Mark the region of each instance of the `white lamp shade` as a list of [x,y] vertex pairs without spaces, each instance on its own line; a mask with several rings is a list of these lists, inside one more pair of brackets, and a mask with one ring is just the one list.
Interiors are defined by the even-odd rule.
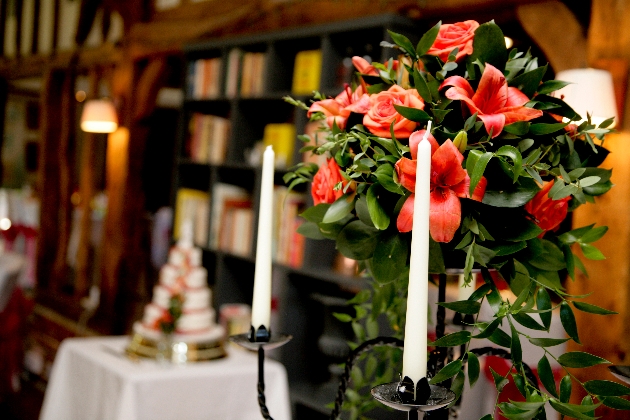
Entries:
[[112,101],[107,99],[98,99],[96,100],[89,100],[85,102],[81,118],[81,129],[86,132],[99,133],[113,133],[118,128],[118,120],[115,107]]
[[591,115],[591,122],[596,125],[609,118],[614,117],[616,122],[618,116],[613,85],[612,75],[608,71],[590,68],[580,68],[561,71],[556,74],[556,80],[573,83],[555,92],[554,96],[559,97],[563,96],[564,101],[576,111],[583,118],[579,123],[586,120],[587,113]]

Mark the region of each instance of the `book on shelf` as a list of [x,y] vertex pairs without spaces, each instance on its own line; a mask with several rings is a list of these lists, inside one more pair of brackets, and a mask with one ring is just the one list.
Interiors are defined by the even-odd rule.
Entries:
[[75,36],[78,28],[81,2],[74,0],[60,0],[57,18],[58,20],[57,31],[57,51],[73,51],[76,47]]
[[305,95],[311,94],[315,90],[319,90],[322,64],[322,50],[306,50],[297,53],[295,59],[292,86],[292,94]]
[[288,167],[293,162],[293,154],[296,135],[296,129],[294,124],[288,123],[271,123],[264,126],[263,141],[264,146],[272,145],[275,153],[275,162],[276,168],[282,169]]
[[17,4],[17,0],[7,0],[7,4],[5,5],[6,11],[5,10],[6,15],[5,19],[4,32],[3,53],[5,57],[14,58],[17,54],[17,41],[18,27]]
[[253,215],[251,194],[243,188],[228,183],[215,183],[211,195],[211,219],[209,243],[210,248],[245,256],[251,253],[253,225]]
[[232,98],[236,97],[240,89],[240,80],[241,66],[243,55],[243,51],[239,48],[232,48],[228,54],[227,61],[225,79],[225,89],[224,93],[226,98]]
[[297,233],[298,228],[304,219],[298,216],[306,206],[306,198],[305,194],[292,191],[289,192],[288,188],[283,186],[276,186],[274,189],[274,215],[272,255],[276,262],[292,267],[297,268],[302,267],[305,241],[305,237]]
[[209,115],[198,113],[193,113],[190,122],[190,135],[188,143],[188,154],[192,160],[199,163],[220,164],[224,162],[226,157],[227,145],[230,133],[230,123],[229,119],[213,115]]
[[45,55],[49,55],[53,52],[54,46],[55,11],[55,0],[39,0],[39,20],[37,48],[39,54]]
[[28,56],[33,54],[33,46],[35,30],[35,0],[22,0],[21,30],[20,28],[21,35],[20,48],[20,54],[23,56]]
[[173,225],[173,237],[176,241],[179,237],[182,223],[187,220],[192,221],[194,234],[193,240],[196,245],[201,246],[206,246],[208,238],[209,202],[209,197],[208,193],[198,190],[186,188],[181,188],[177,190],[175,210],[175,219]]
[[245,52],[242,57],[241,69],[240,92],[241,96],[245,97],[258,96],[262,94],[264,90],[264,86],[266,53],[260,52]]
[[188,68],[188,72],[187,96],[193,99],[211,99],[218,98],[220,95],[222,64],[222,59],[218,57],[207,59],[199,59],[191,63]]

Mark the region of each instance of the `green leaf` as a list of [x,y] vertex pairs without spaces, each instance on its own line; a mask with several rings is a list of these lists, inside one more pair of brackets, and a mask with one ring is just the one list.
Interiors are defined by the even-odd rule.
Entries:
[[[455,393],[455,400],[458,400],[462,393],[465,385],[465,376],[466,376],[462,370],[460,370],[455,378],[452,382],[450,389],[451,391]],[[456,402],[454,401],[450,403],[452,405]]]
[[428,266],[429,273],[437,274],[446,272],[443,256],[440,244],[436,242],[429,236],[429,268]]
[[307,238],[318,240],[326,239],[325,237],[321,232],[319,226],[315,223],[307,221],[301,224],[297,229],[297,233]]
[[514,208],[523,206],[533,198],[540,189],[533,179],[521,177],[516,183],[507,188],[503,188],[496,190],[487,189],[483,198],[482,203],[497,207],[503,207]]
[[520,312],[512,315],[513,319],[522,325],[526,327],[534,330],[545,331],[548,329],[541,325],[537,321],[529,315],[522,312]]
[[573,340],[579,344],[581,344],[579,340],[577,326],[573,312],[571,308],[567,302],[563,301],[560,308],[560,316],[563,327],[567,333]]
[[413,45],[409,39],[405,36],[401,34],[396,33],[392,31],[388,30],[388,32],[394,42],[406,52],[409,56],[414,57],[416,53],[416,51]]
[[605,406],[615,409],[620,410],[630,410],[630,401],[627,401],[629,400],[618,397],[613,396],[611,397],[605,397],[602,401]]
[[571,339],[567,338],[561,339],[549,338],[529,338],[528,340],[534,345],[540,347],[551,347],[559,345],[564,343]]
[[486,152],[481,155],[475,160],[471,160],[470,154],[466,164],[466,168],[468,172],[470,177],[470,181],[469,194],[472,196],[475,189],[478,183],[481,179],[485,171],[487,165],[490,160],[494,155],[490,152]]
[[583,302],[574,301],[572,302],[576,309],[586,312],[601,315],[609,315],[618,314],[618,312],[613,311],[602,308],[598,306]]
[[379,201],[379,194],[382,190],[381,186],[377,184],[372,184],[368,190],[367,195],[367,204],[369,213],[374,226],[380,230],[385,230],[389,225],[390,221],[390,217],[381,205]]
[[468,331],[460,331],[450,334],[446,335],[429,344],[430,346],[439,347],[450,347],[457,346],[468,343],[471,337],[471,333]]
[[429,103],[434,102],[428,85],[426,81],[422,75],[418,70],[414,68],[413,75],[414,85],[419,94],[425,102],[425,103]]
[[399,114],[411,121],[418,122],[425,122],[431,120],[431,117],[424,111],[420,109],[403,106],[394,104],[394,107]]
[[355,204],[355,210],[358,218],[365,224],[370,227],[374,227],[374,224],[369,213],[367,202],[367,199],[365,195],[361,195]]
[[438,305],[442,306],[448,309],[464,314],[473,315],[478,313],[481,307],[481,303],[468,300],[463,301],[449,302],[438,302]]
[[472,388],[478,379],[480,372],[480,363],[478,357],[474,353],[468,352],[468,375],[470,387]]
[[328,209],[322,221],[324,223],[332,223],[338,221],[342,219],[351,212],[354,208],[354,199],[350,198],[351,197],[345,194],[335,201]]
[[572,83],[566,82],[557,80],[548,80],[539,85],[537,91],[538,94],[547,94],[553,92],[562,88]]
[[522,93],[531,98],[536,92],[545,73],[547,69],[547,65],[545,65],[519,75],[510,81],[509,86],[518,88]]
[[[477,60],[484,64],[489,63],[503,72],[508,55],[505,43],[504,35],[499,26],[492,22],[488,22],[481,25],[476,29],[473,41],[473,52],[467,59],[468,63],[473,63]],[[471,78],[476,79],[476,77]]]
[[503,347],[510,348],[512,343],[511,337],[501,329],[496,329],[493,334],[488,337],[488,340],[498,345]]
[[569,401],[571,396],[572,390],[572,384],[570,375],[567,374],[561,379],[559,388],[560,392],[559,393],[559,397],[560,401],[565,403]]
[[630,395],[630,388],[624,385],[620,384],[616,382],[605,380],[591,380],[584,383],[584,388],[590,393],[598,396],[607,397],[616,397],[626,395]]
[[588,231],[583,235],[581,237],[579,241],[582,243],[591,243],[596,241],[600,239],[607,232],[608,228],[607,226],[600,226],[596,228],[593,228]]
[[318,223],[322,222],[325,215],[327,211],[330,206],[330,204],[325,203],[321,203],[315,206],[310,207],[300,214],[300,216],[307,220],[311,222]]
[[583,243],[580,243],[580,247],[585,257],[592,260],[602,260],[606,259],[599,249],[592,245]]
[[580,420],[592,420],[593,418],[582,413],[577,411],[573,408],[569,404],[560,402],[554,399],[549,400],[549,402],[554,409],[558,412],[564,415]]
[[495,386],[498,392],[501,392],[502,390],[509,382],[507,379],[495,372],[492,368],[493,367],[489,367],[489,368],[494,380]]
[[[552,308],[550,296],[545,288],[540,288],[537,294],[536,302],[538,310],[550,310]],[[539,315],[543,324],[548,331],[551,325],[552,317],[552,313],[550,312],[543,312]]]
[[603,358],[584,352],[574,351],[563,354],[558,358],[558,362],[563,366],[571,368],[582,368],[594,366],[600,364],[609,364],[610,362]]
[[369,227],[359,220],[355,220],[347,224],[340,232],[337,238],[337,249],[346,257],[357,260],[366,260],[372,257],[378,241],[379,235],[377,229]]
[[395,182],[393,178],[394,174],[394,167],[389,164],[381,164],[374,173],[377,179],[379,184],[388,191],[402,195],[403,191],[399,185]]
[[462,362],[459,358],[449,363],[440,370],[429,382],[431,384],[436,384],[453,377],[453,376],[457,375],[460,371],[462,367]]
[[372,258],[371,271],[375,281],[380,284],[388,283],[395,280],[408,271],[407,261],[409,250],[407,242],[398,233],[394,233],[379,240],[376,244]]
[[333,316],[339,320],[340,321],[345,323],[350,322],[351,322],[353,318],[349,314],[341,313],[333,313]]
[[530,129],[530,133],[534,135],[544,135],[554,133],[563,129],[568,123],[555,123],[551,124],[543,123],[537,123],[535,124],[531,124]]
[[430,29],[422,36],[417,45],[415,51],[418,56],[425,55],[431,47],[435,41],[439,32],[439,29],[441,25],[441,21],[440,21]]
[[520,336],[512,323],[510,321],[511,332],[512,336],[511,337],[511,347],[510,345],[511,353],[511,359],[516,365],[520,365],[522,361],[522,347],[520,341]]
[[349,221],[353,219],[353,215],[349,214],[339,221],[334,223],[319,223],[318,226],[322,234],[325,238],[330,239],[337,240],[340,232],[345,226]]
[[497,329],[501,322],[501,318],[497,318],[488,324],[487,323],[481,324],[477,324],[477,326],[480,330],[480,332],[472,337],[479,339],[490,337]]
[[521,121],[513,123],[504,126],[504,131],[515,135],[520,136],[527,134],[529,130],[531,123],[527,121]]
[[566,268],[566,266],[563,252],[552,242],[541,238],[540,243],[542,246],[542,253],[535,258],[529,261],[531,265],[542,270],[549,271],[558,271]]

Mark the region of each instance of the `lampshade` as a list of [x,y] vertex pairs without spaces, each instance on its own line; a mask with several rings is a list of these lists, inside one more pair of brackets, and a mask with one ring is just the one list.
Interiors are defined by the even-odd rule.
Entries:
[[118,124],[118,120],[115,107],[112,101],[108,99],[98,99],[94,100],[89,100],[85,102],[81,118],[81,129],[86,132],[99,133],[111,133],[117,130]]
[[583,118],[580,123],[586,119],[588,112],[591,116],[591,122],[596,125],[611,117],[615,117],[615,122],[618,117],[613,86],[612,75],[608,71],[590,68],[582,68],[561,71],[556,74],[556,80],[560,80],[573,83],[555,92],[555,96],[559,97],[563,94],[565,102],[569,105]]

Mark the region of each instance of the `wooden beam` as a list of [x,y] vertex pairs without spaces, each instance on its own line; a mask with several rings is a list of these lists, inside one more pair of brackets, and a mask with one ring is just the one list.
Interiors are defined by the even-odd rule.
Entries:
[[516,10],[519,21],[528,34],[532,38],[545,54],[555,72],[568,69],[586,67],[587,63],[586,44],[586,38],[579,22],[573,13],[562,3],[556,0],[518,6]]

